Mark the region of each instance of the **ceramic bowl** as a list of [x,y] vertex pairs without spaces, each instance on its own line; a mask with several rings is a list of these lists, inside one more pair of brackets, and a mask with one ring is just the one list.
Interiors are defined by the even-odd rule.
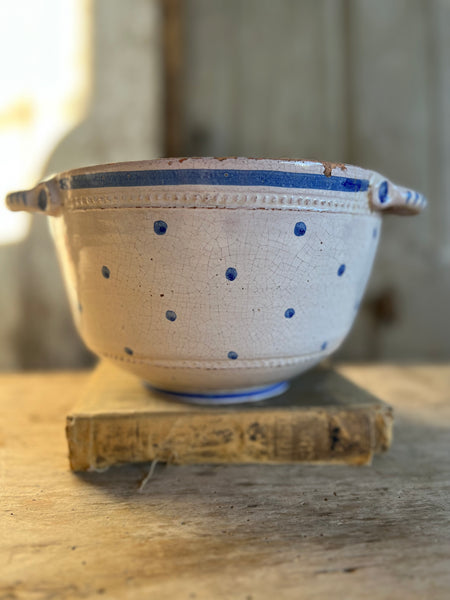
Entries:
[[10,209],[34,211],[49,215],[75,321],[84,342],[92,351],[141,377],[153,387],[183,399],[201,402],[232,402],[266,398],[286,390],[286,381],[326,358],[340,346],[353,323],[367,283],[378,244],[382,213],[416,214],[427,204],[422,195],[395,185],[379,174],[349,165],[311,161],[193,158],[111,164],[74,170],[54,176],[29,191],[9,194],[7,201]]

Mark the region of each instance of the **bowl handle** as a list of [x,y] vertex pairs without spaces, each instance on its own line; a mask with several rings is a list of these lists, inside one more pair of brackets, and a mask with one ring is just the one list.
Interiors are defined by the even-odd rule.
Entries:
[[6,197],[6,204],[9,209],[13,211],[19,211],[36,212],[47,215],[56,216],[61,212],[62,205],[57,183],[55,179],[50,179],[40,183],[32,189],[23,191],[11,192]]
[[427,199],[421,194],[412,190],[394,184],[378,175],[370,181],[369,196],[371,204],[373,209],[378,211],[403,215],[414,215],[420,213],[427,205]]

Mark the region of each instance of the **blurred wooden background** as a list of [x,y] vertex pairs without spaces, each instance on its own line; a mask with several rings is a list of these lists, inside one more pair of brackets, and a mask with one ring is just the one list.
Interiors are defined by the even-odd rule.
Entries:
[[[356,324],[337,357],[354,360],[410,359],[443,360],[450,358],[450,2],[446,0],[194,0],[134,0],[131,5],[117,0],[92,0],[92,23],[94,58],[91,108],[85,121],[61,142],[47,162],[47,173],[89,164],[165,156],[195,155],[312,158],[351,163],[377,170],[394,180],[424,193],[430,199],[430,208],[419,218],[385,217],[380,249],[367,293]],[[92,358],[84,349],[72,326],[57,264],[44,220],[35,216],[29,237],[20,244],[0,247],[0,267],[4,274],[0,303],[0,369],[88,365]]]

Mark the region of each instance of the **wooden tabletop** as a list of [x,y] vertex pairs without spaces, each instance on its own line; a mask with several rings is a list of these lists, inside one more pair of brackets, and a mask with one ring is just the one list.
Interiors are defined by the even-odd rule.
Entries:
[[388,453],[375,458],[372,467],[282,465],[158,466],[148,481],[149,464],[113,468],[103,473],[73,474],[69,469],[64,428],[66,415],[75,403],[89,375],[85,372],[0,376],[0,599],[56,599],[98,597],[136,599],[276,599],[371,598],[446,599],[450,597],[450,366],[342,366],[339,371],[395,407],[394,444]]

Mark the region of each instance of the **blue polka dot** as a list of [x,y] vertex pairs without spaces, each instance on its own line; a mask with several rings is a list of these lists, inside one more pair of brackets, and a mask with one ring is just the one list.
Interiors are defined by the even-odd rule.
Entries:
[[110,269],[106,266],[102,266],[102,267],[101,271],[104,278],[109,279],[110,277]]
[[417,191],[415,194],[414,204],[415,204],[419,201],[420,197],[420,195]]
[[227,357],[232,360],[236,360],[238,358],[238,354],[234,351],[229,351]]
[[388,183],[387,181],[383,181],[380,186],[379,189],[378,194],[380,202],[383,204],[389,199],[388,194]]
[[372,236],[374,240],[377,236],[378,231],[377,228],[375,228],[374,227],[373,232]]
[[132,354],[133,356],[133,351],[132,349],[128,347],[124,347],[124,349],[125,353],[131,356]]
[[322,343],[321,347],[321,351],[323,351],[327,348],[328,344],[326,341]]
[[165,314],[167,320],[172,321],[172,322],[176,320],[177,316],[175,312],[171,310],[167,310]]
[[406,202],[408,205],[412,197],[412,195],[411,191],[408,191],[406,197]]
[[295,314],[295,310],[292,308],[287,308],[284,314],[285,318],[289,319],[293,317]]
[[46,211],[48,201],[47,200],[47,195],[45,189],[41,189],[38,196],[38,206],[42,211]]
[[341,264],[337,272],[337,275],[340,277],[344,274],[346,269],[346,265],[345,264]]
[[299,237],[305,235],[307,228],[305,223],[303,222],[297,222],[295,225],[294,230],[294,234]]
[[166,222],[161,220],[158,220],[154,222],[154,230],[157,235],[163,235],[167,232],[168,226]]
[[229,267],[226,271],[225,275],[226,279],[230,281],[234,281],[236,279],[237,275],[237,271],[235,268],[231,267]]

